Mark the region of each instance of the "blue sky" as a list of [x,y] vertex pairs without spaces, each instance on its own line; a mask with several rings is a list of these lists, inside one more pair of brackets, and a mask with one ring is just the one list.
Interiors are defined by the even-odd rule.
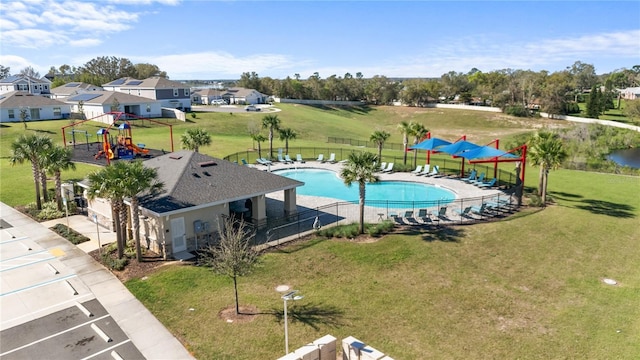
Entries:
[[43,75],[53,66],[63,65],[80,66],[94,58],[104,56],[127,58],[134,63],[149,63],[157,65],[172,79],[238,79],[243,72],[256,72],[259,77],[283,78],[297,74],[306,79],[317,71],[321,78],[361,73],[367,78],[377,75],[392,77],[438,77],[450,71],[466,72],[475,67],[484,72],[509,68],[514,69],[560,71],[579,61],[594,65],[598,74],[640,64],[640,1],[382,1],[195,1],[183,0],[19,1],[3,0],[0,4],[0,64],[16,73],[30,65]]

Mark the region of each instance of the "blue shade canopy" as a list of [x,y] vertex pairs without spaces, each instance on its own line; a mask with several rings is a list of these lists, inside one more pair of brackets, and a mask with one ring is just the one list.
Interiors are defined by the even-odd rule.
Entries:
[[447,153],[456,156],[461,156],[461,152],[472,150],[480,147],[481,146],[467,141],[463,140],[442,147],[438,149],[438,151]]
[[108,134],[108,131],[106,129],[102,128],[97,131],[97,135],[101,135]]
[[126,123],[121,123],[123,124],[120,124],[118,128],[121,130],[128,129],[130,129],[130,125]]
[[432,138],[423,141],[409,148],[409,149],[414,150],[433,150],[437,148],[438,147],[447,145],[451,144],[450,142],[437,138]]
[[519,158],[515,155],[489,146],[481,146],[476,148],[457,154],[456,155],[469,160],[475,159],[490,158],[498,157],[513,158]]

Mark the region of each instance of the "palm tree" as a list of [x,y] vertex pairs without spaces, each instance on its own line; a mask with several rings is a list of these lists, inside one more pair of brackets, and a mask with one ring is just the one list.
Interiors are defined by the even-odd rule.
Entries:
[[91,201],[97,197],[109,199],[114,217],[114,221],[116,229],[117,245],[117,255],[120,260],[124,256],[125,238],[125,233],[127,219],[126,214],[126,208],[124,202],[124,185],[126,173],[125,170],[127,166],[126,161],[118,161],[100,170],[91,173],[86,177],[90,183],[87,196]]
[[261,142],[263,142],[267,140],[267,138],[261,134],[257,133],[259,134],[252,134],[251,136],[253,140],[253,141],[257,142],[258,148],[259,158],[262,158],[261,153]]
[[136,161],[132,162],[121,162],[127,165],[122,168],[122,175],[124,178],[122,185],[123,196],[130,198],[130,205],[133,234],[136,250],[136,257],[138,262],[142,262],[142,254],[140,244],[139,206],[139,196],[143,193],[154,194],[163,189],[164,185],[158,179],[157,171],[155,168],[145,167],[141,161]]
[[377,146],[378,150],[378,159],[381,160],[381,154],[383,147],[384,143],[390,138],[391,134],[385,131],[374,131],[371,135],[370,137],[370,141],[374,142]]
[[40,196],[40,188],[39,184],[40,178],[40,159],[47,150],[53,145],[51,137],[37,134],[29,135],[22,134],[11,145],[11,152],[10,163],[13,165],[18,164],[22,164],[26,161],[31,162],[32,170],[36,193],[36,205],[38,210],[42,210],[42,204]]
[[288,154],[289,140],[291,140],[296,139],[297,135],[297,134],[293,129],[289,128],[285,128],[283,129],[279,129],[279,138],[281,141],[285,141],[285,154]]
[[407,159],[407,151],[406,151],[408,144],[408,138],[411,132],[411,124],[405,121],[402,121],[398,126],[398,130],[400,131],[403,136],[403,145],[404,157],[403,161],[404,165],[406,165]]
[[42,170],[54,176],[55,186],[55,193],[58,210],[62,210],[62,189],[61,172],[64,170],[75,170],[76,168],[75,164],[71,161],[73,152],[71,148],[63,147],[55,144],[46,154]]
[[270,156],[270,160],[273,159],[273,143],[274,131],[279,129],[280,119],[275,115],[267,115],[262,118],[262,127],[269,130],[268,141],[269,139]]
[[528,149],[528,155],[532,165],[540,167],[539,184],[538,191],[543,204],[546,204],[546,200],[549,170],[558,168],[567,157],[567,153],[563,148],[563,144],[556,134],[544,131],[538,131],[530,141],[530,145]]
[[346,185],[350,187],[353,182],[357,182],[359,186],[359,202],[360,214],[359,225],[360,223],[359,231],[360,235],[364,233],[364,212],[366,187],[366,183],[373,183],[379,180],[375,173],[377,167],[376,163],[378,160],[377,156],[373,153],[365,152],[359,153],[353,152],[349,154],[346,162],[341,170],[340,175]]
[[[422,138],[430,131],[424,127],[421,123],[413,122],[410,123],[411,127],[411,135],[414,136],[414,140],[413,145],[417,145]],[[413,167],[417,167],[417,156],[418,150],[414,148],[414,156]]]
[[201,146],[210,145],[212,140],[210,135],[204,129],[199,128],[195,129],[189,129],[181,135],[182,148],[198,152]]

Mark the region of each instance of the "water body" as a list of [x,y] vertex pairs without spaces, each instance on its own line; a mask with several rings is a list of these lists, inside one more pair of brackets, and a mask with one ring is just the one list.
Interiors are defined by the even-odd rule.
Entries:
[[633,148],[631,149],[617,150],[608,155],[607,158],[615,162],[619,165],[624,166],[628,166],[632,168],[640,169],[640,148]]

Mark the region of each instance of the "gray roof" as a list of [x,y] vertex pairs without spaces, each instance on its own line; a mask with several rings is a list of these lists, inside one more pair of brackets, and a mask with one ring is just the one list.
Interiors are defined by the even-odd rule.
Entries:
[[78,93],[84,90],[93,90],[91,89],[101,90],[100,86],[95,86],[95,85],[82,82],[72,82],[50,89],[50,93],[57,95],[70,95]]
[[30,107],[45,106],[68,106],[66,103],[43,96],[31,94],[26,92],[16,91],[13,91],[0,95],[0,106],[6,108]]
[[5,84],[14,84],[18,83],[22,81],[33,82],[38,84],[45,83],[50,83],[52,82],[44,77],[42,78],[37,78],[25,75],[22,75],[18,74],[16,75],[12,75],[0,80],[0,83]]
[[190,87],[180,82],[174,81],[161,77],[151,77],[143,80],[139,80],[132,78],[125,78],[117,79],[108,83],[103,85],[105,87],[116,86],[122,89],[172,89],[177,88],[181,89]]
[[156,196],[141,198],[141,206],[147,209],[159,214],[201,205],[215,205],[244,199],[263,194],[292,189],[305,184],[301,182],[268,172],[187,150],[181,150],[151,159],[144,162],[145,166],[157,169],[159,180],[164,183],[164,191]]
[[64,99],[65,102],[75,104],[81,101],[75,97],[79,95],[85,96],[85,95],[93,94],[97,97],[84,101],[84,105],[101,105],[112,104],[116,98],[119,104],[123,105],[126,104],[144,104],[157,101],[157,100],[115,91],[85,91],[80,94],[71,96],[71,97]]

